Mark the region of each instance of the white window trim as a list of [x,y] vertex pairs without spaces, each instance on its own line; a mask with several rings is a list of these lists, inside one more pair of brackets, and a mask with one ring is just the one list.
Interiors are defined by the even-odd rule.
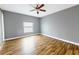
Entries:
[[24,29],[24,33],[29,33],[33,32],[33,26],[34,26],[33,22],[24,22],[23,25]]

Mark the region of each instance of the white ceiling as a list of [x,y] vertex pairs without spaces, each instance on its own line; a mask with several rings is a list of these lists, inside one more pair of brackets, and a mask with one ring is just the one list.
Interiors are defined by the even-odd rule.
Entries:
[[56,12],[69,8],[76,5],[77,4],[44,4],[46,5],[42,8],[47,10],[45,11],[47,12],[41,12],[38,14],[37,15],[36,11],[32,12],[29,11],[33,9],[34,8],[30,5],[37,6],[34,4],[0,4],[0,8],[4,10],[10,11],[23,14],[37,17],[42,17]]

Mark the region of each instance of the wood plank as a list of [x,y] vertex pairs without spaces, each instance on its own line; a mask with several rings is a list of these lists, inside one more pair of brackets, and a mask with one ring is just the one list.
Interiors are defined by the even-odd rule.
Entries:
[[34,55],[79,55],[79,46],[64,42],[56,39],[52,38],[42,35],[37,35],[33,36],[22,38],[11,40],[5,41],[5,45],[4,43],[2,50],[0,50],[0,54],[3,55],[29,55],[27,54]]

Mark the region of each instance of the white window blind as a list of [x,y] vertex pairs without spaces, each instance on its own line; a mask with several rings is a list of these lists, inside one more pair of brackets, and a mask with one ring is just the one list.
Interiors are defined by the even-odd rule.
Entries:
[[25,22],[23,23],[24,29],[24,33],[31,32],[33,32],[33,23],[31,22]]

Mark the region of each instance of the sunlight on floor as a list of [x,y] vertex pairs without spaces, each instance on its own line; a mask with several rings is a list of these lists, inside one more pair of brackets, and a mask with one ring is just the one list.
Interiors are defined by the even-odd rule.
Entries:
[[[24,38],[22,41],[22,52],[25,54],[32,54],[32,53],[35,49],[37,43],[34,37],[27,37],[29,38]],[[26,47],[25,48],[25,46],[26,46]]]

